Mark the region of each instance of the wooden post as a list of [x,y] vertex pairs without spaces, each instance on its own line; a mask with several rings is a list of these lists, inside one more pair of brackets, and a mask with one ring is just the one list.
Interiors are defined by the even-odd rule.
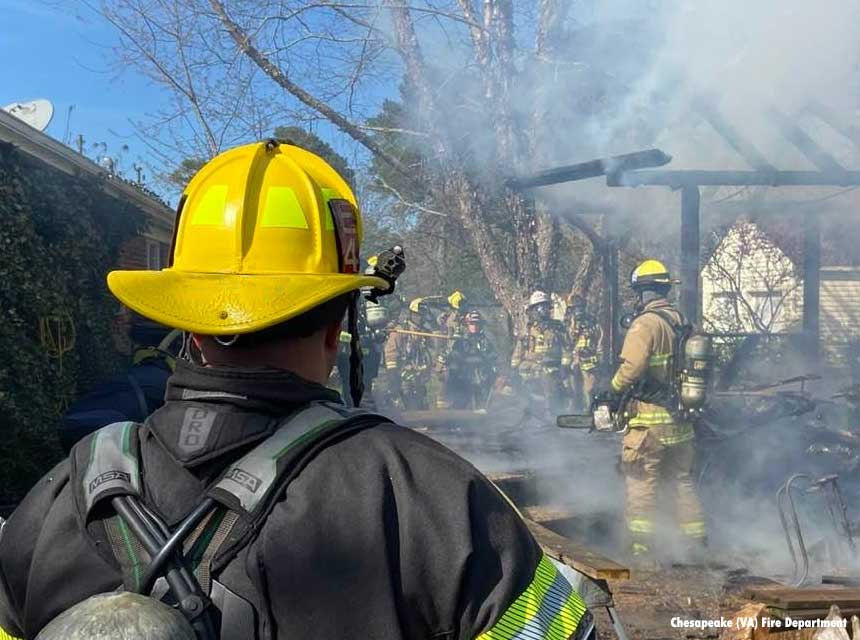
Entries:
[[820,323],[819,319],[820,303],[820,219],[817,212],[809,212],[804,219],[803,278],[803,330],[806,355],[814,365],[818,361],[820,350]]
[[610,371],[614,365],[619,348],[618,339],[619,328],[618,251],[613,236],[610,217],[606,214],[603,218],[603,235],[604,241],[601,253],[603,275],[605,280],[604,295],[604,307],[606,314],[606,328],[604,337],[603,354],[605,371]]
[[700,296],[699,277],[700,245],[700,194],[698,186],[688,186],[681,189],[682,210],[681,215],[681,270],[680,307],[682,312],[690,322],[699,323]]

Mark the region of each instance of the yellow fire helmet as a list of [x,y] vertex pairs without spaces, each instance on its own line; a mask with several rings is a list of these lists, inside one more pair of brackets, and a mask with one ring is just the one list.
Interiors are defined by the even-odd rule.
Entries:
[[654,259],[648,259],[635,268],[631,274],[631,285],[634,289],[652,284],[665,284],[670,285],[679,283],[679,281],[672,279],[668,269],[662,262]]
[[207,335],[232,335],[259,331],[299,315],[339,295],[365,287],[389,288],[383,279],[361,274],[359,252],[362,230],[356,199],[347,183],[320,157],[299,147],[272,140],[234,148],[213,158],[191,180],[180,199],[170,265],[160,271],[112,271],[107,278],[109,288],[121,302],[146,317],[171,327]]
[[447,299],[450,306],[454,309],[459,310],[462,302],[466,300],[466,296],[462,292],[458,291],[454,291]]
[[420,313],[424,299],[423,297],[419,297],[412,300],[409,304],[409,310],[414,313]]

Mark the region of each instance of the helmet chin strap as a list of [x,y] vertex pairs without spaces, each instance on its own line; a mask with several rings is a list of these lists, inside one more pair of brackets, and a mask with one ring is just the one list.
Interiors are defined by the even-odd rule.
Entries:
[[350,361],[349,380],[350,395],[355,407],[360,406],[361,400],[364,392],[362,352],[359,333],[358,322],[358,313],[359,291],[353,293],[352,299],[348,307],[348,331],[351,337],[349,363]]

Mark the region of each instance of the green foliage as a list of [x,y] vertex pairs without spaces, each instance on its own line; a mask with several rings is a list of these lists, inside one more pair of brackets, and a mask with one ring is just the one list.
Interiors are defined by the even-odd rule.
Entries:
[[189,157],[182,160],[177,168],[167,176],[167,181],[176,186],[182,191],[190,180],[199,170],[206,163],[206,159],[195,157]]
[[[402,279],[401,293],[408,297],[448,294],[459,289],[478,304],[491,304],[495,302],[493,293],[484,275],[482,266],[464,229],[452,216],[444,217],[422,212],[417,204],[445,213],[446,198],[440,180],[441,171],[436,162],[431,138],[422,132],[420,122],[416,122],[413,114],[418,112],[412,93],[405,85],[400,91],[400,101],[386,100],[378,114],[368,120],[375,142],[413,171],[408,178],[377,157],[373,158],[370,167],[373,192],[392,201],[393,219],[399,221],[397,228],[389,231],[397,234],[406,251],[408,268]],[[366,236],[373,238],[377,229],[372,229]],[[392,198],[395,191],[400,198]]]
[[413,131],[414,123],[406,106],[409,96],[407,91],[401,89],[401,102],[385,100],[379,113],[368,120],[368,125],[374,128],[373,138],[384,150],[400,160],[403,165],[415,170],[408,178],[377,157],[372,157],[371,170],[377,189],[384,194],[391,195],[389,188],[394,188],[407,202],[422,203],[429,199],[432,177],[428,171],[429,163],[428,158],[433,157],[429,138],[420,135],[421,131]]
[[[117,371],[122,362],[112,345],[111,326],[118,304],[106,289],[105,273],[115,266],[120,246],[140,231],[144,218],[139,210],[105,195],[95,180],[81,177],[73,178],[42,165],[34,164],[9,145],[0,145],[0,280],[0,306],[3,310],[3,321],[0,325],[0,432],[0,502],[15,501],[62,456],[55,434],[59,417],[77,392],[83,391]],[[60,356],[51,344],[74,337],[74,348]],[[54,339],[44,339],[42,328],[47,326]]]

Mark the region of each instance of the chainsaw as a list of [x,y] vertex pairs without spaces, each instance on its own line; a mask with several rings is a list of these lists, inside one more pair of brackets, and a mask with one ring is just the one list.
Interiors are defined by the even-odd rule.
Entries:
[[592,401],[589,413],[583,414],[569,414],[557,416],[556,423],[557,427],[567,429],[580,429],[605,433],[626,433],[628,427],[624,418],[625,413],[621,408],[627,404],[627,394],[621,397],[620,401],[614,401],[609,394],[597,394]]

